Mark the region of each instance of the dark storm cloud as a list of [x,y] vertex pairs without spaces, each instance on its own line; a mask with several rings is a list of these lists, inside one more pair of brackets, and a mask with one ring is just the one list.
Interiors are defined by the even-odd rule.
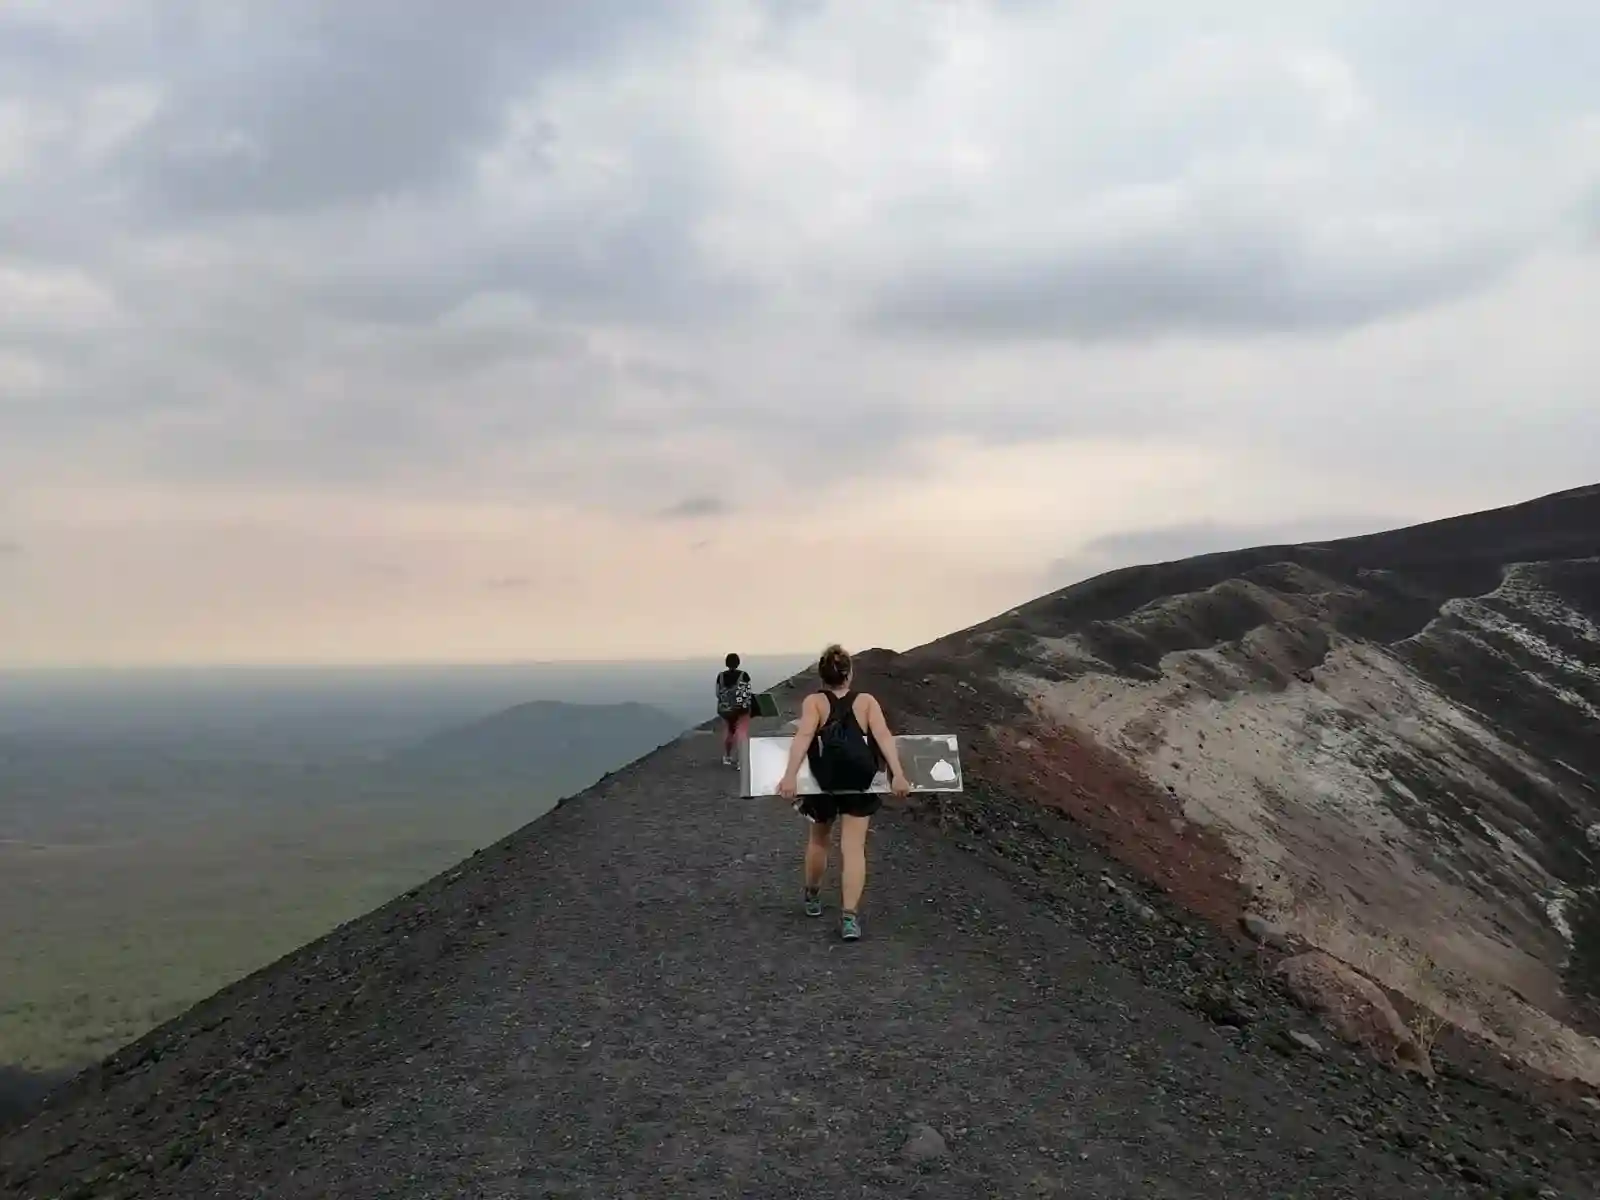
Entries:
[[[631,200],[608,206],[525,204],[522,210],[477,211],[475,166],[484,150],[504,144],[513,104],[537,104],[550,77],[583,78],[645,43],[671,36],[693,19],[691,7],[610,0],[581,4],[438,4],[427,0],[263,3],[156,8],[142,31],[109,23],[68,32],[54,25],[0,20],[0,63],[44,46],[55,67],[27,75],[29,100],[79,114],[101,84],[160,80],[161,94],[155,116],[117,144],[111,158],[87,166],[70,153],[51,153],[23,186],[0,189],[0,254],[103,265],[107,233],[213,238],[258,260],[239,264],[231,282],[236,291],[297,289],[300,300],[348,319],[424,324],[480,290],[520,292],[572,317],[683,322],[749,302],[749,285],[714,273],[694,247],[695,226],[716,198],[703,155],[692,138],[668,129],[637,129],[625,156]],[[580,160],[592,151],[583,134],[537,116],[514,144],[520,167],[537,174],[551,145]]]
[[682,7],[605,0],[565,3],[503,4],[490,0],[451,6],[424,0],[295,0],[235,7],[237,26],[202,8],[162,20],[159,47],[175,83],[162,115],[128,151],[126,164],[150,200],[169,219],[204,213],[289,212],[448,187],[467,162],[498,131],[508,98],[531,91],[550,70],[592,64],[627,46],[634,37],[681,19]]
[[1091,341],[1147,338],[1172,333],[1206,335],[1337,332],[1451,299],[1488,284],[1509,266],[1514,256],[1493,244],[1469,248],[1452,254],[1408,262],[1351,246],[1349,255],[1315,255],[1288,236],[1229,237],[1199,226],[1184,233],[1121,240],[1062,253],[1043,248],[1029,254],[981,255],[913,267],[879,296],[865,318],[871,330],[961,339],[1060,338]]

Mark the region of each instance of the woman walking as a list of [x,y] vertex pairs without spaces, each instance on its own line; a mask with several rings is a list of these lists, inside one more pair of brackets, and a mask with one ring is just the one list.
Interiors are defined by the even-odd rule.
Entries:
[[718,674],[715,681],[715,691],[718,713],[724,722],[722,763],[726,766],[737,763],[736,752],[739,741],[747,737],[753,701],[751,678],[740,666],[741,660],[737,653],[729,653],[725,659],[725,670]]
[[808,761],[822,794],[808,796],[796,806],[811,822],[804,863],[804,909],[813,918],[823,913],[820,891],[827,864],[832,827],[840,821],[842,938],[853,941],[861,937],[859,906],[866,878],[865,845],[871,817],[880,807],[882,797],[867,790],[880,768],[887,763],[893,794],[904,797],[911,789],[878,700],[870,694],[853,691],[853,663],[849,653],[836,643],[824,651],[817,666],[823,689],[805,697],[778,795],[795,800],[801,761]]

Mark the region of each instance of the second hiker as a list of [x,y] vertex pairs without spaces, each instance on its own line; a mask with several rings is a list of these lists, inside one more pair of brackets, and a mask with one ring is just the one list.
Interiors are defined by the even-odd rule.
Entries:
[[725,670],[716,675],[715,688],[717,710],[725,724],[722,761],[723,765],[730,765],[736,762],[736,744],[740,738],[747,736],[753,701],[750,675],[740,668],[740,655],[730,652],[725,659]]
[[911,790],[880,704],[873,695],[852,690],[853,666],[850,654],[837,644],[823,652],[818,664],[818,675],[824,687],[804,699],[784,775],[776,788],[780,797],[796,799],[801,761],[806,760],[823,794],[806,796],[796,806],[811,822],[804,867],[804,904],[807,915],[821,916],[820,886],[826,870],[832,827],[841,817],[842,901],[841,935],[849,941],[861,937],[858,910],[866,877],[865,844],[871,816],[880,808],[881,796],[867,791],[880,768],[887,763],[893,794],[903,797]]

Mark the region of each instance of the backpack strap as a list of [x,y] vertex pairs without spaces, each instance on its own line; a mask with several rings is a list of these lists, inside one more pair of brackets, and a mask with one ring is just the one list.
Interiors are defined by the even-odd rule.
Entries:
[[857,693],[853,690],[849,691],[843,697],[837,696],[830,691],[824,690],[817,693],[824,696],[829,706],[829,712],[823,726],[831,725],[842,721],[841,710],[844,714],[853,716],[853,703]]

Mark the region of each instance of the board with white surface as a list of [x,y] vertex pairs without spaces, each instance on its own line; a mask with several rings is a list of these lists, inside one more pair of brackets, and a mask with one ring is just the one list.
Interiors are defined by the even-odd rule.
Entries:
[[[953,793],[962,791],[962,775],[957,738],[953,735],[935,734],[896,735],[895,744],[914,793]],[[760,736],[747,738],[741,752],[741,795],[748,797],[774,796],[786,765],[793,736]],[[803,759],[797,780],[799,795],[819,794],[821,790]],[[866,791],[876,793],[890,793],[887,771],[880,771]]]

